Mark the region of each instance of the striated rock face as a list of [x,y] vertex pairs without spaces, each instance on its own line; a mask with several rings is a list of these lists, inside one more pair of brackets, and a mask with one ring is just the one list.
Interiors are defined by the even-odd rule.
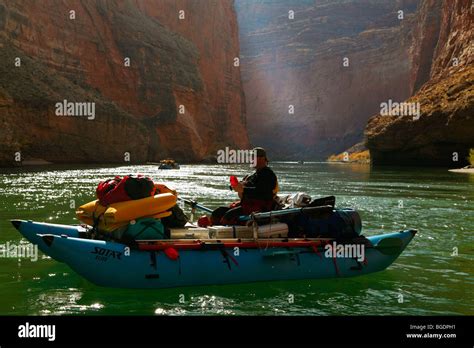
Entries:
[[[0,164],[10,164],[16,151],[20,151],[23,157],[36,157],[55,162],[122,162],[127,151],[132,163],[172,156],[179,160],[199,160],[224,146],[245,147],[249,145],[245,125],[245,108],[238,67],[233,67],[234,59],[239,53],[238,28],[232,1],[205,2],[164,0],[158,2],[141,0],[106,1],[18,1],[0,0],[0,139]],[[55,115],[55,104],[64,100],[75,102],[96,102],[96,115],[93,121],[83,117],[59,117]],[[21,58],[21,67],[15,67],[16,57]],[[186,17],[181,21],[178,16],[181,9]],[[70,10],[75,10],[75,19],[70,19]],[[130,58],[130,66],[125,66],[125,58]]]
[[[364,0],[352,1],[240,0],[235,3],[239,18],[242,59],[242,74],[247,106],[249,136],[252,142],[267,147],[271,156],[279,158],[326,158],[328,154],[342,151],[362,140],[364,128],[369,117],[380,110],[380,103],[389,100],[405,100],[429,78],[426,68],[436,47],[436,39],[439,28],[433,25],[433,34],[424,32],[423,47],[416,47],[412,45],[419,19],[415,13],[420,1]],[[441,2],[432,0],[430,11],[422,20],[428,24],[437,23],[441,13]],[[398,10],[403,10],[403,20],[398,19]],[[289,19],[289,10],[294,11],[294,19]],[[348,58],[349,66],[343,66],[344,58]],[[294,114],[289,113],[291,104],[294,108]]]
[[[194,114],[199,116],[193,121],[199,123],[210,133],[206,136],[215,139],[215,145],[212,150],[230,145],[239,148],[245,148],[249,146],[246,124],[245,99],[241,82],[240,67],[234,67],[234,59],[239,57],[240,50],[237,17],[232,0],[220,1],[206,0],[202,1],[190,0],[169,0],[163,1],[135,0],[140,10],[189,40],[195,45],[199,53],[199,69],[204,85],[204,98],[207,102]],[[177,12],[184,10],[186,26],[177,15],[169,15]],[[160,137],[169,137],[174,133],[165,129],[160,131]],[[182,94],[178,93],[177,98],[183,98],[185,102],[190,96],[186,93]],[[206,119],[207,113],[211,119]],[[205,153],[210,153],[208,149]]]
[[[474,9],[472,1],[467,0],[443,1],[440,33],[434,58],[431,74],[433,78],[441,78],[449,73],[463,70],[473,63],[474,57],[474,49],[473,45],[474,33],[473,29]],[[457,65],[452,59],[457,59]]]
[[[397,117],[376,115],[370,119],[366,129],[367,144],[374,164],[418,164],[457,167],[467,164],[467,156],[470,148],[474,148],[474,70],[473,45],[474,33],[471,0],[453,0],[442,3],[437,31],[423,19],[433,16],[430,12],[432,1],[424,1],[418,13],[418,27],[412,43],[413,50],[419,50],[419,67],[424,65],[423,74],[429,76],[429,81],[407,102],[420,103],[420,119],[404,116]],[[428,38],[436,43],[435,49],[429,57],[423,57],[423,42]],[[431,64],[423,64],[424,60]]]

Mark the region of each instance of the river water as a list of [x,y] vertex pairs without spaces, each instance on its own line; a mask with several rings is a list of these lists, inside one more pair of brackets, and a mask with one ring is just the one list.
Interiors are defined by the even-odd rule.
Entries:
[[[71,314],[98,315],[104,314],[217,315],[437,315],[474,314],[474,235],[474,175],[450,173],[444,169],[408,168],[401,167],[374,169],[364,165],[276,162],[271,165],[278,177],[282,194],[303,191],[314,197],[335,195],[337,207],[355,207],[360,211],[363,221],[363,234],[370,235],[412,228],[420,230],[415,238],[399,258],[385,271],[356,278],[258,283],[220,286],[190,287],[176,289],[144,290],[112,289],[95,286],[74,273],[67,265],[59,263],[41,254],[37,260],[10,258],[0,258],[0,315],[24,314],[37,315]],[[69,224],[78,223],[74,215],[74,207],[93,199],[97,182],[117,175],[141,173],[178,190],[182,197],[196,199],[205,206],[216,207],[231,202],[236,197],[228,188],[228,177],[233,174],[241,177],[249,172],[249,167],[233,165],[183,165],[180,170],[158,170],[156,166],[73,166],[69,165],[7,169],[0,171],[0,244],[26,243],[8,221],[15,218]]]

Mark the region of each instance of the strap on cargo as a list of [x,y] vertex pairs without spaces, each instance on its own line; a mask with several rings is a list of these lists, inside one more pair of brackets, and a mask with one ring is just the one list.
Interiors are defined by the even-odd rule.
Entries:
[[94,240],[95,235],[102,236],[104,236],[104,234],[100,232],[99,227],[100,219],[104,214],[104,212],[100,214],[96,217],[95,214],[95,210],[92,215],[93,223],[91,233]]
[[297,266],[300,266],[301,264],[299,253],[294,253],[293,256],[296,260]]
[[230,271],[231,269],[231,265],[230,265],[228,253],[223,248],[219,248],[219,249],[221,253],[224,258],[224,261],[222,262],[226,263]]
[[319,244],[318,246],[315,242],[314,244],[311,244],[311,248],[315,254],[319,256],[320,258],[321,259],[322,259],[322,255],[318,250],[318,248]]
[[232,227],[232,236],[233,238],[237,238],[236,233],[236,229],[234,225]]
[[151,251],[150,254],[150,266],[154,269],[156,270],[157,268],[156,256],[156,252],[155,251]]
[[230,254],[228,254],[230,258],[234,263],[236,266],[240,266],[239,265],[236,259]]
[[219,250],[224,258],[224,264],[225,262],[228,266],[229,270],[231,270],[231,265],[229,259],[233,261],[234,262],[236,266],[238,266],[238,262],[237,261],[233,256],[228,253],[223,245],[219,245]]

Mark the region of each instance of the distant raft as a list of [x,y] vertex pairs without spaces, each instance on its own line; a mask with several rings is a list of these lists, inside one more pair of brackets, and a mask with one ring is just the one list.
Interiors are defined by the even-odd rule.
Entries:
[[180,169],[180,168],[179,164],[172,159],[166,159],[160,161],[160,164],[158,169]]

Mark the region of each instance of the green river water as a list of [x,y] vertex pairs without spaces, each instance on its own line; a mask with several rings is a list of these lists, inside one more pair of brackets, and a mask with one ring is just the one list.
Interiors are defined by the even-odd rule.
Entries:
[[[395,263],[385,271],[365,276],[342,279],[276,282],[154,290],[111,289],[95,286],[74,273],[67,265],[59,263],[41,254],[35,263],[29,259],[0,258],[0,315],[54,315],[58,314],[91,315],[111,314],[130,315],[143,314],[194,315],[439,315],[474,314],[473,286],[474,282],[474,175],[449,173],[446,169],[406,168],[390,168],[372,169],[368,166],[343,164],[313,163],[300,164],[285,162],[270,164],[278,176],[282,194],[303,191],[314,197],[336,195],[338,207],[355,207],[360,211],[363,221],[363,234],[370,235],[410,228],[419,229],[418,234]],[[234,174],[241,177],[249,171],[248,167],[227,165],[183,165],[180,170],[158,170],[156,166],[74,166],[70,165],[7,169],[0,171],[0,243],[26,243],[8,221],[13,218],[69,224],[79,223],[74,216],[73,203],[77,206],[93,199],[98,181],[118,175],[143,173],[178,190],[182,197],[196,199],[205,206],[216,207],[235,200],[235,196],[228,188],[228,176]],[[184,303],[179,303],[180,295],[184,295]]]

